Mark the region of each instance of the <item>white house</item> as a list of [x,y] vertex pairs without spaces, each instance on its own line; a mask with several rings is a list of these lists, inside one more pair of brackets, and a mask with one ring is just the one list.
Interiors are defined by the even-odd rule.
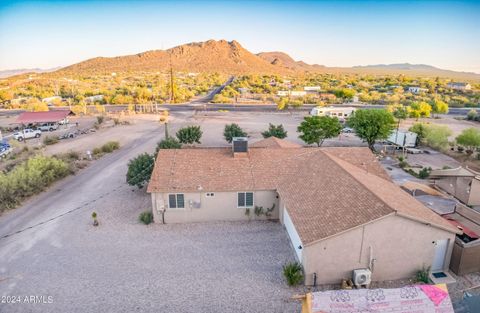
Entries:
[[302,97],[306,95],[308,93],[305,91],[296,91],[282,90],[277,92],[277,96],[285,96],[298,97]]
[[419,93],[428,92],[428,89],[419,87],[420,86],[409,86],[407,90],[412,93],[418,94]]
[[356,108],[350,107],[323,107],[319,106],[321,107],[316,107],[311,110],[310,115],[317,116],[329,116],[333,117],[334,116],[339,118],[340,119],[344,119],[350,117],[352,113],[356,110]]
[[467,90],[471,90],[472,87],[471,86],[469,83],[461,82],[451,82],[447,84],[447,87],[456,90],[464,91]]

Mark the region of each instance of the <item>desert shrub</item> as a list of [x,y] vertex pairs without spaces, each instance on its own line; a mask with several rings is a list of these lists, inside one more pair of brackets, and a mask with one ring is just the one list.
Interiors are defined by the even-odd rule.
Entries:
[[429,277],[430,267],[427,267],[423,266],[422,269],[421,269],[416,272],[415,279],[417,282],[421,282],[427,284],[429,283]]
[[294,263],[289,263],[283,266],[283,274],[289,286],[295,286],[301,283],[304,279],[301,265],[297,262],[292,262]]
[[119,125],[120,123],[120,122],[119,118],[113,118],[114,125]]
[[269,123],[269,127],[266,131],[262,132],[262,136],[265,138],[274,137],[281,139],[283,139],[287,137],[287,130],[286,132],[282,124],[276,125]]
[[59,142],[59,139],[56,137],[51,136],[48,136],[44,137],[43,143],[46,145],[51,145],[55,144]]
[[97,119],[97,124],[99,125],[103,123],[104,121],[104,116],[101,115],[96,117]]
[[101,147],[101,151],[105,153],[110,153],[114,151],[115,150],[119,149],[120,145],[119,142],[115,141],[109,141]]
[[423,179],[425,179],[429,177],[431,170],[431,168],[427,168],[425,167],[421,169],[418,174],[418,178]]
[[234,137],[246,137],[247,135],[247,133],[237,124],[233,123],[231,124],[225,125],[224,132],[224,136],[225,140],[229,143],[231,143]]
[[181,128],[181,129],[177,131],[176,136],[177,137],[179,142],[184,144],[188,144],[201,143],[200,140],[202,136],[203,132],[201,130],[200,126],[189,126],[187,127]]
[[153,222],[153,213],[150,211],[147,211],[140,213],[139,218],[138,218],[140,222],[146,225],[147,225]]
[[98,148],[94,148],[92,152],[94,156],[99,156],[103,154],[102,151],[102,149],[97,147]]
[[36,156],[17,166],[12,170],[5,174],[0,172],[0,211],[2,211],[13,208],[20,203],[22,199],[38,193],[55,181],[68,175],[70,172],[68,165],[63,161],[53,157]]
[[161,140],[157,145],[156,150],[156,154],[158,154],[158,151],[161,149],[179,149],[181,148],[181,144],[176,138],[172,137],[168,137],[168,138]]
[[478,114],[476,110],[474,109],[473,109],[469,111],[467,115],[467,120],[470,120],[475,121],[477,118]]
[[428,125],[425,139],[425,143],[432,148],[437,149],[443,149],[447,147],[448,147],[448,137],[452,135],[452,132],[448,126],[440,125]]

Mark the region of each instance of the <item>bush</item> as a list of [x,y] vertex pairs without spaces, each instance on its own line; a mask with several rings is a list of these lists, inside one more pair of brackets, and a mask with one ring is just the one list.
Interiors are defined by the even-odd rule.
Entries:
[[6,174],[0,172],[0,212],[9,209],[13,208],[20,203],[22,199],[38,193],[57,180],[66,176],[70,173],[68,165],[63,161],[53,157],[36,156],[17,166],[11,171]]
[[429,277],[430,267],[425,268],[425,266],[423,266],[421,270],[418,270],[416,274],[415,279],[417,282],[421,282],[427,284],[429,283]]
[[46,136],[43,141],[44,144],[47,145],[51,145],[55,144],[59,142],[59,139],[56,137]]
[[467,120],[471,120],[473,121],[477,120],[478,114],[476,110],[474,109],[473,109],[469,111],[467,115]]
[[179,149],[181,148],[181,144],[177,139],[172,137],[168,137],[168,138],[161,140],[157,145],[156,150],[156,154],[158,154],[158,151],[161,149]]
[[129,161],[128,166],[128,170],[126,176],[126,181],[129,185],[136,186],[141,189],[150,179],[153,169],[155,159],[151,154],[144,153]]
[[115,150],[119,149],[120,145],[119,142],[115,141],[112,141],[108,142],[101,147],[101,152],[106,153],[110,153],[114,151]]
[[425,167],[421,169],[418,174],[418,178],[423,179],[425,179],[429,177],[431,170],[431,168],[425,168]]
[[97,116],[97,124],[99,125],[103,123],[104,121],[104,116]]
[[229,143],[231,143],[234,137],[246,137],[247,135],[247,133],[237,124],[233,123],[231,124],[225,125],[224,132],[224,136],[225,140]]
[[284,130],[284,128],[282,124],[276,125],[269,123],[269,127],[266,131],[262,132],[263,139],[264,138],[275,137],[281,139],[283,139],[287,137],[287,131]]
[[176,136],[178,139],[180,143],[187,144],[192,144],[196,143],[201,144],[200,140],[202,136],[203,132],[201,130],[200,126],[190,126],[182,128],[181,129],[177,131]]
[[283,266],[283,274],[289,286],[295,286],[301,283],[304,279],[301,265],[297,262],[293,262],[295,263],[289,263]]
[[140,213],[139,217],[139,221],[146,225],[147,225],[153,222],[153,213],[150,211],[146,211],[141,213]]

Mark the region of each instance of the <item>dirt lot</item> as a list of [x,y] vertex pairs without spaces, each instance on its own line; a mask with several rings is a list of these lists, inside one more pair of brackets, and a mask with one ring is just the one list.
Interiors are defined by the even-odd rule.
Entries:
[[449,139],[453,141],[457,135],[458,136],[464,129],[475,127],[473,128],[480,128],[480,123],[476,122],[467,121],[467,120],[456,119],[455,116],[443,115],[438,118],[419,119],[418,121],[415,119],[407,119],[401,123],[401,129],[407,130],[409,128],[414,124],[418,122],[440,125],[448,126],[452,131],[452,135]]

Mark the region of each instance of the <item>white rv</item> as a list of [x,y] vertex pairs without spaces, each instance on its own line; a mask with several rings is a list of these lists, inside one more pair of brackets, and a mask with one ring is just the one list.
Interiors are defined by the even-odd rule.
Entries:
[[352,114],[356,109],[357,108],[349,107],[316,107],[311,110],[310,115],[317,116],[327,116],[334,117],[334,116],[340,119],[344,119],[350,117]]

